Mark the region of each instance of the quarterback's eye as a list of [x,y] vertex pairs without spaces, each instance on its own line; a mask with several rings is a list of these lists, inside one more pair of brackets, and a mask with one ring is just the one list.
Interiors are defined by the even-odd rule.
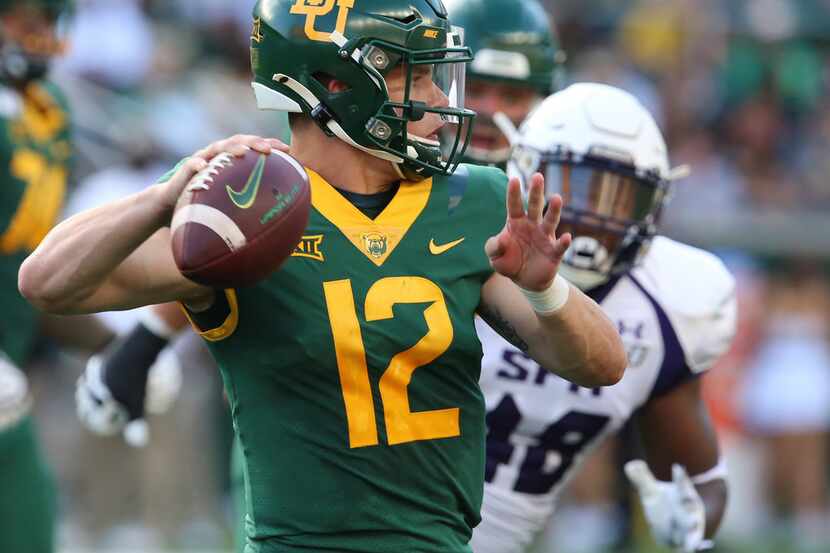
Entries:
[[422,82],[424,79],[432,80],[433,69],[432,66],[416,66],[413,70],[413,81],[416,83]]

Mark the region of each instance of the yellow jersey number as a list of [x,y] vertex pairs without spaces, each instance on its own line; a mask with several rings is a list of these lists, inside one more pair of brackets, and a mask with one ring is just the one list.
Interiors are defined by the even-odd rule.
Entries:
[[11,174],[25,183],[26,188],[21,201],[7,229],[0,238],[0,253],[10,254],[23,250],[31,251],[35,249],[54,224],[62,207],[66,189],[67,171],[64,166],[50,164],[42,154],[28,149],[18,149],[11,160]]
[[[430,363],[447,351],[453,340],[453,330],[444,296],[440,288],[430,280],[419,277],[392,277],[379,280],[368,291],[365,302],[365,315],[367,322],[392,319],[394,304],[431,304],[423,310],[428,332],[414,346],[394,356],[380,379],[379,385],[388,443],[394,445],[416,441],[455,437],[460,435],[460,410],[456,408],[416,412],[411,412],[407,389],[414,372],[420,367]],[[339,374],[346,412],[351,449],[379,445],[374,404],[366,360],[365,349],[354,301],[351,280],[324,282],[324,290],[334,342]]]

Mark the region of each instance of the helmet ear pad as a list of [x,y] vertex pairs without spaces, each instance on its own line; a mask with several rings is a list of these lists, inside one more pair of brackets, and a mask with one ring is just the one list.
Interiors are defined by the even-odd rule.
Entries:
[[332,76],[324,73],[319,72],[312,75],[316,80],[327,89],[330,94],[336,94],[346,92],[351,89],[351,86],[347,83]]
[[[326,2],[327,13],[320,14],[322,1],[292,3],[285,0],[258,0],[254,10],[254,26],[251,39],[251,65],[254,76],[253,86],[261,109],[304,113],[329,136],[334,136],[353,147],[375,157],[392,163],[400,177],[409,180],[419,180],[438,174],[450,174],[455,170],[468,143],[473,112],[463,108],[463,83],[464,65],[472,60],[472,53],[462,43],[462,34],[454,28],[438,0],[373,0]],[[445,106],[439,101],[417,106],[413,92],[417,83],[419,94],[423,91],[423,79],[415,80],[413,74],[417,66],[432,66],[432,81],[452,100]],[[434,114],[443,121],[461,122],[452,126],[446,122],[424,139],[412,139],[421,129],[413,130],[410,123],[418,120],[421,111]],[[405,90],[398,91],[398,73],[405,79]],[[346,84],[338,87],[333,80]]]

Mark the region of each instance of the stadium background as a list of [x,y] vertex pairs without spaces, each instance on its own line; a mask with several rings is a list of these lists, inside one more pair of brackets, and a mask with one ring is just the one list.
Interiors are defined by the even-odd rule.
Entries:
[[[738,275],[743,310],[736,347],[707,379],[708,396],[720,427],[732,477],[732,499],[720,542],[724,551],[830,551],[828,496],[828,431],[830,427],[830,216],[830,103],[827,99],[830,73],[830,0],[547,0],[568,56],[567,79],[612,83],[635,93],[657,116],[670,143],[674,164],[690,163],[694,174],[679,184],[663,225],[667,234],[719,252]],[[243,131],[280,137],[285,130],[280,116],[256,113],[248,82],[247,43],[251,0],[79,0],[67,30],[70,48],[53,75],[71,97],[79,150],[70,212],[137,190],[153,181],[175,161],[217,138]],[[230,533],[227,457],[230,430],[217,377],[197,355],[185,359],[185,390],[172,414],[152,420],[152,446],[142,452],[86,434],[75,419],[71,393],[83,360],[44,344],[32,372],[40,428],[61,487],[61,551],[229,551]],[[651,551],[635,517],[632,551]],[[111,317],[113,324],[127,328],[131,314]]]

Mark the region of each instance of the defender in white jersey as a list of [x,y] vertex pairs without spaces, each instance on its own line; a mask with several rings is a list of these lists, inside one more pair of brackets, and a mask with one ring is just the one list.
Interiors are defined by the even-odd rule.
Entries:
[[648,463],[633,461],[625,469],[640,493],[652,532],[658,541],[684,553],[710,548],[726,505],[725,469],[719,459],[717,440],[702,399],[699,378],[729,347],[735,330],[736,308],[733,278],[719,260],[707,252],[655,235],[658,218],[674,180],[686,171],[670,169],[663,137],[650,114],[629,93],[604,85],[578,84],[548,98],[523,125],[508,169],[526,182],[535,170],[546,174],[547,194],[562,193],[567,205],[561,225],[574,233],[574,244],[561,270],[571,281],[588,291],[618,326],[629,355],[629,368],[617,386],[586,390],[555,376],[525,355],[522,343],[510,344],[482,322],[477,326],[484,350],[481,380],[488,411],[487,457],[482,521],[471,541],[475,553],[524,553],[554,513],[559,494],[591,450],[633,418],[638,423]]

